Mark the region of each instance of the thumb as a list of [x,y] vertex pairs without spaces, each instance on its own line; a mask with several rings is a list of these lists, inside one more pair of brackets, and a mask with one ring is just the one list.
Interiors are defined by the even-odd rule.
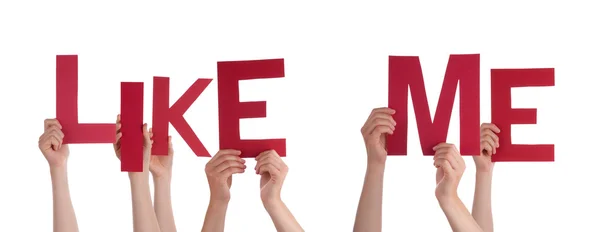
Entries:
[[453,176],[454,172],[454,170],[451,165],[447,160],[443,160],[441,163],[441,167],[443,171],[444,175],[444,176],[448,178]]

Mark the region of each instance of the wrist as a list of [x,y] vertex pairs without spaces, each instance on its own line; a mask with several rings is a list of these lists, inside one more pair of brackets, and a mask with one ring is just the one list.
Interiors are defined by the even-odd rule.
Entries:
[[373,172],[377,173],[382,172],[384,172],[385,167],[385,163],[381,162],[369,161],[367,165],[367,171],[368,173]]
[[447,194],[439,196],[436,196],[438,200],[439,205],[443,208],[450,207],[452,207],[455,203],[460,201],[460,199],[456,193],[450,193],[452,194]]
[[128,172],[128,175],[131,182],[143,182],[148,183],[149,179],[149,176],[147,172]]
[[155,184],[170,185],[171,181],[171,175],[169,174],[164,174],[158,175],[152,174],[153,180]]
[[227,207],[229,202],[229,199],[219,198],[213,198],[212,195],[209,202],[209,206],[216,207]]
[[284,204],[280,197],[275,197],[277,198],[271,198],[263,200],[263,205],[267,211],[271,211],[272,210],[280,207]]

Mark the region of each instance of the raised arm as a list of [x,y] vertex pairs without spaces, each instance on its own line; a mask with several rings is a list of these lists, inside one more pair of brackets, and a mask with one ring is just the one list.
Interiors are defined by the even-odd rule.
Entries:
[[225,218],[228,205],[230,198],[230,190],[232,183],[232,175],[236,173],[243,173],[246,168],[245,161],[240,156],[241,152],[236,150],[221,150],[206,163],[205,170],[209,185],[210,191],[210,201],[207,210],[202,231],[203,232],[223,232],[224,228]]
[[293,215],[282,200],[281,197],[281,191],[283,183],[288,172],[288,168],[279,155],[274,150],[270,150],[261,153],[256,158],[257,163],[255,169],[257,174],[261,175],[260,185],[261,193],[261,199],[266,210],[270,216],[278,232],[302,232],[304,231]]
[[[134,232],[160,232],[160,228],[153,208],[149,183],[149,163],[152,144],[151,136],[152,136],[148,130],[147,124],[144,124],[142,129],[143,133],[144,146],[143,151],[143,172],[130,172],[128,173],[130,181],[133,213],[133,222]],[[120,116],[118,116],[116,126],[117,130],[116,135],[117,140],[114,145],[115,153],[119,159],[121,156],[121,140],[122,134],[120,130],[121,126]]]
[[53,204],[53,231],[58,232],[75,232],[79,231],[75,213],[72,203],[70,193],[68,182],[67,167],[67,162],[69,151],[68,145],[62,145],[64,135],[61,131],[62,127],[56,119],[46,119],[44,122],[44,133],[40,136],[38,145],[41,152],[47,160],[49,165],[52,184]]
[[173,158],[174,153],[170,135],[168,138],[168,155],[152,155],[150,159],[150,172],[152,173],[154,185],[154,209],[161,231],[162,232],[176,232],[176,227],[172,209],[171,194],[171,182]]
[[387,155],[386,147],[386,135],[394,133],[396,123],[392,117],[395,111],[388,108],[377,108],[372,111],[361,130],[364,140],[368,157],[367,166],[363,187],[356,215],[354,227],[354,232],[380,232],[382,229],[382,210],[383,182],[385,163]]
[[481,152],[480,156],[473,156],[476,167],[476,180],[474,198],[473,202],[472,215],[484,232],[493,232],[493,221],[491,201],[492,187],[492,176],[494,164],[491,159],[491,156],[496,153],[496,150],[499,146],[499,137],[495,134],[500,132],[499,128],[496,125],[488,123],[481,124],[480,142]]
[[435,152],[434,159],[434,165],[437,169],[436,176],[436,181],[437,185],[435,193],[439,203],[451,227],[454,232],[483,232],[458,196],[457,190],[460,180],[465,169],[465,164],[464,160],[454,145],[446,143],[441,143],[434,147]]

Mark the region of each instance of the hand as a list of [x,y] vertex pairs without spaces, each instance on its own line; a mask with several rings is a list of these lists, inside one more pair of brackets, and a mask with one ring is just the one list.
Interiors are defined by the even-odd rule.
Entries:
[[241,152],[236,150],[221,150],[205,165],[205,170],[207,177],[211,194],[211,201],[221,201],[228,202],[230,198],[230,188],[232,184],[232,175],[236,173],[243,173],[246,167],[245,162],[240,156]]
[[[144,141],[143,148],[143,172],[147,172],[149,168],[150,153],[151,151],[153,141],[152,138],[152,129],[148,130],[147,124],[145,123],[142,128],[143,132],[143,137]],[[122,135],[121,128],[121,119],[119,114],[116,121],[116,141],[113,145],[116,156],[120,161],[121,155],[121,139]]]
[[387,156],[386,145],[386,135],[389,134],[391,135],[395,129],[396,123],[392,116],[395,112],[395,110],[383,107],[385,108],[377,108],[373,110],[361,130],[367,151],[368,157],[368,162],[371,163],[384,164]]
[[437,169],[436,176],[436,182],[437,186],[435,192],[437,198],[440,201],[444,200],[448,198],[457,197],[457,189],[461,178],[465,169],[465,162],[459,152],[453,144],[445,143],[440,143],[432,149],[435,151],[434,160],[434,165]]
[[260,153],[256,158],[257,163],[255,169],[257,174],[261,175],[260,185],[261,195],[261,199],[263,203],[280,200],[280,195],[283,183],[288,172],[288,168],[276,151],[271,150]]
[[[170,177],[172,170],[173,157],[174,153],[171,140],[171,135],[168,138],[168,155],[164,156],[165,155],[152,155],[150,159],[150,171],[155,179],[166,177]],[[150,129],[150,134],[152,134],[152,129]]]
[[59,122],[55,119],[46,119],[44,122],[44,132],[39,138],[38,146],[40,150],[48,162],[50,167],[61,167],[66,165],[67,159],[69,154],[69,150],[68,145],[64,145],[62,144],[64,136],[63,132],[61,131],[62,127]]
[[476,170],[482,172],[488,172],[493,170],[494,164],[491,159],[491,156],[496,153],[496,150],[499,146],[499,138],[495,133],[500,133],[500,129],[496,125],[489,123],[482,123],[480,131],[480,146],[481,152],[479,156],[473,156],[474,161],[476,165]]

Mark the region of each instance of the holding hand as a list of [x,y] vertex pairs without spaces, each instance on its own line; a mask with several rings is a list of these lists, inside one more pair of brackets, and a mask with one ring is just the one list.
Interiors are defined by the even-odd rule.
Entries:
[[433,148],[435,152],[434,159],[434,165],[437,169],[436,176],[436,183],[437,185],[435,193],[439,201],[445,200],[449,198],[457,198],[457,189],[461,178],[465,169],[465,162],[459,152],[453,144],[445,143],[441,143]]
[[46,119],[44,122],[44,132],[39,138],[38,146],[40,150],[49,163],[50,167],[62,167],[66,164],[69,153],[68,145],[64,145],[62,144],[64,136],[63,132],[61,131],[62,127],[59,122],[55,119]]
[[211,194],[211,201],[223,201],[228,202],[230,198],[230,188],[232,184],[232,175],[236,173],[243,173],[246,167],[245,162],[240,156],[241,152],[236,150],[221,150],[206,164],[205,171],[207,176]]
[[377,108],[373,110],[361,129],[368,155],[368,162],[376,164],[384,164],[387,156],[386,145],[386,135],[394,133],[396,123],[392,116],[395,112],[395,110],[383,107],[385,108]]
[[481,152],[479,156],[473,156],[476,165],[477,171],[486,172],[492,171],[494,164],[491,159],[491,156],[496,153],[496,149],[499,148],[499,138],[495,133],[500,133],[500,129],[496,125],[489,123],[482,123],[480,131],[480,148]]
[[[174,152],[171,140],[171,136],[168,136],[168,155],[164,156],[165,155],[152,155],[150,159],[150,171],[155,179],[167,178],[171,178],[172,170],[173,158]],[[152,135],[152,129],[150,129],[150,135]]]
[[[152,138],[152,129],[148,130],[148,126],[145,122],[142,129],[143,131],[143,137],[144,141],[143,148],[143,172],[146,173],[148,172],[150,156],[153,141]],[[121,159],[121,140],[122,136],[121,127],[121,119],[119,114],[116,121],[116,141],[113,145],[117,158]]]
[[282,186],[288,172],[288,167],[283,161],[276,151],[271,150],[260,153],[256,158],[257,163],[255,169],[257,174],[261,175],[260,185],[261,193],[261,200],[265,203],[276,201],[280,201],[282,197],[280,197]]

